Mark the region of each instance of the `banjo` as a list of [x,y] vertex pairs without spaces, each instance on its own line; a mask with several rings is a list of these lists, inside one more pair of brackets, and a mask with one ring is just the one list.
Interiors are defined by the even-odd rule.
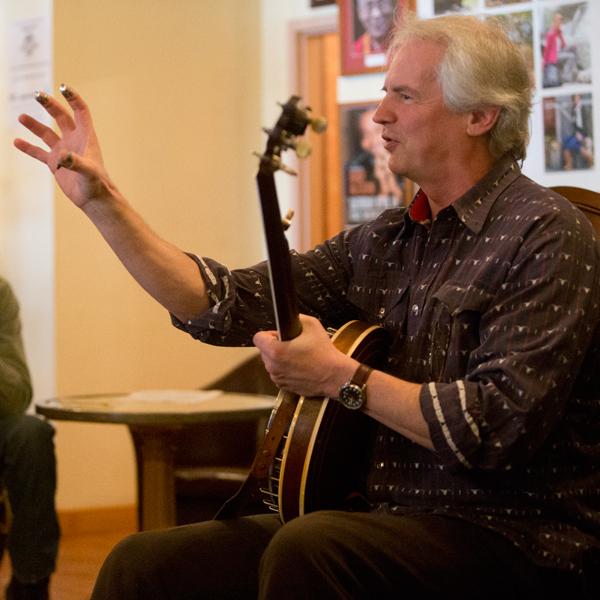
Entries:
[[[268,424],[264,439],[258,450],[248,478],[237,493],[223,505],[216,517],[220,519],[238,515],[248,498],[259,495],[270,509],[278,513],[283,523],[313,510],[343,507],[362,487],[375,425],[374,421],[361,412],[348,410],[334,399],[322,397],[305,397],[280,390]],[[310,118],[310,109],[302,106],[298,96],[292,96],[282,107],[282,112],[273,128],[264,130],[269,135],[265,151],[259,155],[260,163],[256,179],[260,199],[276,325],[281,341],[290,340],[301,334],[302,330],[293,279],[289,248],[285,233],[290,224],[291,214],[281,217],[274,176],[278,169],[295,175],[281,160],[282,152],[293,147],[301,158],[307,156],[310,149],[296,138],[303,135],[309,125],[320,134],[325,128],[324,120]],[[363,363],[375,366],[383,360],[387,346],[386,333],[380,326],[351,321],[336,331],[330,331],[332,343],[341,351]]]

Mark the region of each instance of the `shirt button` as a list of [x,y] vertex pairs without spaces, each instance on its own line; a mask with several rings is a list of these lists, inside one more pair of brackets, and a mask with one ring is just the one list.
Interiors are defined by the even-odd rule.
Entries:
[[383,317],[385,314],[385,309],[384,307],[380,307],[378,313],[379,317]]
[[417,316],[419,313],[419,306],[416,304],[414,304],[411,309],[413,314],[413,315]]

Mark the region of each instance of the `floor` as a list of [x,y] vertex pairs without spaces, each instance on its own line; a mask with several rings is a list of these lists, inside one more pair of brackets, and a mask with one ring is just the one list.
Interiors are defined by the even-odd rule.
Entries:
[[[52,579],[51,586],[51,600],[88,600],[95,580],[103,560],[116,543],[132,531],[126,530],[122,531],[113,531],[101,534],[91,534],[75,536],[65,536],[61,540],[57,570]],[[10,578],[10,566],[8,557],[5,552],[0,570],[0,598],[4,599],[4,590]]]

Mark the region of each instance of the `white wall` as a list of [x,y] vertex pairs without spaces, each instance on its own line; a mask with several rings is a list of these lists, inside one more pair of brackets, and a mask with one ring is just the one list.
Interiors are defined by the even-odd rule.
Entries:
[[[0,274],[10,281],[20,302],[25,347],[32,375],[35,398],[49,397],[55,394],[54,257],[53,207],[53,183],[50,175],[31,160],[19,155],[12,145],[12,139],[17,135],[23,137],[23,130],[16,121],[16,113],[28,110],[43,119],[42,112],[33,98],[32,89],[51,87],[52,52],[51,38],[52,0],[0,0],[0,130],[1,134],[0,153]],[[39,67],[23,69],[23,51],[11,45],[23,30],[25,23],[33,26],[35,48],[32,59]]]

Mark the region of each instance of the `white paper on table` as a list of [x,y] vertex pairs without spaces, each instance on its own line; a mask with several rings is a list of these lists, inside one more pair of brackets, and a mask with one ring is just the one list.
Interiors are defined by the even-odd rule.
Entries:
[[171,389],[151,389],[147,390],[140,390],[129,393],[126,399],[134,401],[153,403],[165,403],[172,402],[193,404],[213,399],[223,394],[222,390],[193,390]]

